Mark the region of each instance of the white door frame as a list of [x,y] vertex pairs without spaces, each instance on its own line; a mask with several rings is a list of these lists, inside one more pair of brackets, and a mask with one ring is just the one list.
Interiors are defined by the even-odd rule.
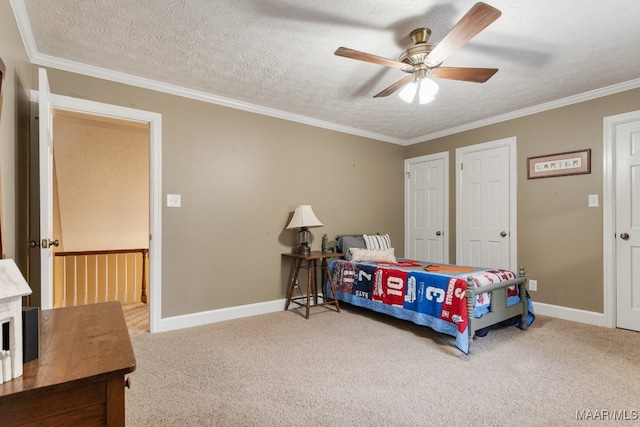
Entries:
[[603,303],[605,327],[615,328],[617,324],[616,283],[616,265],[617,261],[615,247],[616,219],[615,168],[615,129],[617,125],[627,122],[640,120],[640,110],[606,117],[603,120],[603,238]]
[[[509,137],[503,139],[477,144],[456,149],[455,168],[456,166],[456,230],[462,230],[462,212],[460,208],[462,205],[462,180],[460,180],[462,156],[467,153],[483,150],[493,149],[504,146],[509,146],[509,237],[510,252],[509,257],[509,268],[513,271],[518,271],[517,258],[517,188],[518,184],[517,169],[517,141],[516,137]],[[456,232],[456,263],[462,258],[462,238],[461,233]]]
[[150,236],[149,248],[150,270],[150,286],[148,290],[149,297],[150,327],[150,332],[156,332],[160,330],[162,285],[161,278],[161,263],[162,245],[161,224],[162,202],[162,114],[65,96],[52,94],[52,104],[54,109],[71,111],[121,119],[149,123],[149,136],[150,140],[149,155],[150,177],[149,212],[150,216],[149,220]]
[[[442,159],[444,160],[444,168],[443,193],[444,199],[443,228],[444,238],[443,242],[444,258],[444,263],[449,263],[449,175],[449,151],[427,155],[406,159],[404,168],[405,174],[409,172],[410,165],[412,164],[425,162]],[[409,202],[410,196],[409,192],[410,188],[409,184],[410,180],[405,179],[405,186],[404,190],[405,198],[404,202],[405,216],[405,224],[404,228],[405,242],[404,252],[406,257],[409,251]]]
[[[38,112],[40,119],[38,125],[38,153],[39,187],[39,237],[37,241],[42,242],[40,246],[40,304],[42,309],[53,309],[53,277],[54,253],[51,247],[53,236],[53,187],[51,179],[53,172],[53,102],[46,70],[39,68],[38,73],[38,85],[39,89]],[[43,282],[48,285],[42,286]]]

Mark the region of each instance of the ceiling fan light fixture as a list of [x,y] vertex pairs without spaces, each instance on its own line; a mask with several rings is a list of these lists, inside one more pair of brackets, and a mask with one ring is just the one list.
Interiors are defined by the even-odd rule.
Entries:
[[436,82],[428,78],[425,78],[420,81],[419,86],[419,104],[426,104],[433,101],[439,89],[439,87]]
[[413,81],[407,84],[399,93],[399,97],[406,103],[413,103],[417,93],[420,104],[426,104],[433,101],[440,87],[432,79],[424,78],[419,81]]
[[404,102],[408,103],[412,103],[415,97],[416,93],[418,89],[418,85],[419,84],[414,81],[413,81],[408,84],[399,92],[399,96]]

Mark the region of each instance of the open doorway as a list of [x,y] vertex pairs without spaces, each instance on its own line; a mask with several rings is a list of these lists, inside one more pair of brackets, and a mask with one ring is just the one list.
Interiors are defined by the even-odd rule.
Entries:
[[[118,300],[125,310],[146,311],[148,286],[149,208],[149,124],[145,123],[72,111],[54,109],[53,130],[53,236],[58,246],[54,247],[53,299],[55,308]],[[138,320],[135,324],[148,330],[148,315]],[[140,320],[146,320],[146,325],[140,325]]]
[[[148,130],[148,229],[147,240],[148,245],[149,277],[148,283],[152,284],[148,290],[149,312],[149,328],[151,332],[158,331],[161,317],[161,278],[159,262],[161,255],[161,114],[52,94],[47,97],[46,73],[41,73],[44,81],[44,96],[42,81],[39,98],[45,96],[52,107],[49,113],[40,111],[40,136],[52,134],[47,126],[53,127],[53,110],[59,115],[63,112],[93,115],[111,119],[127,120],[144,124]],[[53,308],[53,285],[52,274],[45,275],[41,270],[32,270],[38,263],[30,262],[30,276],[41,278],[40,291],[41,297],[39,303],[43,309]],[[48,186],[53,180],[53,167],[43,169],[42,166],[48,164],[40,160],[40,168],[32,167],[31,182],[40,182],[40,189],[30,188],[30,199],[42,193],[42,187],[52,188]],[[51,245],[38,247],[37,243],[49,234],[40,227],[40,231],[30,231],[30,240],[35,243],[30,251],[30,255],[52,253]],[[30,216],[42,218],[53,211],[53,202],[40,203],[35,210],[30,208]],[[48,143],[41,138],[39,150],[41,157],[49,151],[48,144],[53,148],[54,142]],[[47,240],[52,244],[53,231],[51,226],[51,235]],[[31,158],[39,156],[32,151]],[[39,103],[42,107],[42,98]]]

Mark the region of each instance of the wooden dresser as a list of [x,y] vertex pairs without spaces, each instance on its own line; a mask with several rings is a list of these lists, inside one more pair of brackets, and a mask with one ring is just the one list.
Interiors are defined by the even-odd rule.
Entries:
[[39,358],[25,363],[23,375],[0,385],[0,423],[3,427],[27,425],[47,426],[51,425],[94,426],[125,426],[125,374],[135,371],[135,359],[121,305],[118,301],[74,307],[40,311],[40,327]]

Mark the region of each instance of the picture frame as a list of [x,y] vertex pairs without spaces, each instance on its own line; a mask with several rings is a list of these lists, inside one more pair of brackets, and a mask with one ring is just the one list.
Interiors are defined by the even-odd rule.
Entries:
[[591,149],[580,150],[532,157],[527,158],[527,178],[532,179],[564,176],[584,174],[591,174]]

